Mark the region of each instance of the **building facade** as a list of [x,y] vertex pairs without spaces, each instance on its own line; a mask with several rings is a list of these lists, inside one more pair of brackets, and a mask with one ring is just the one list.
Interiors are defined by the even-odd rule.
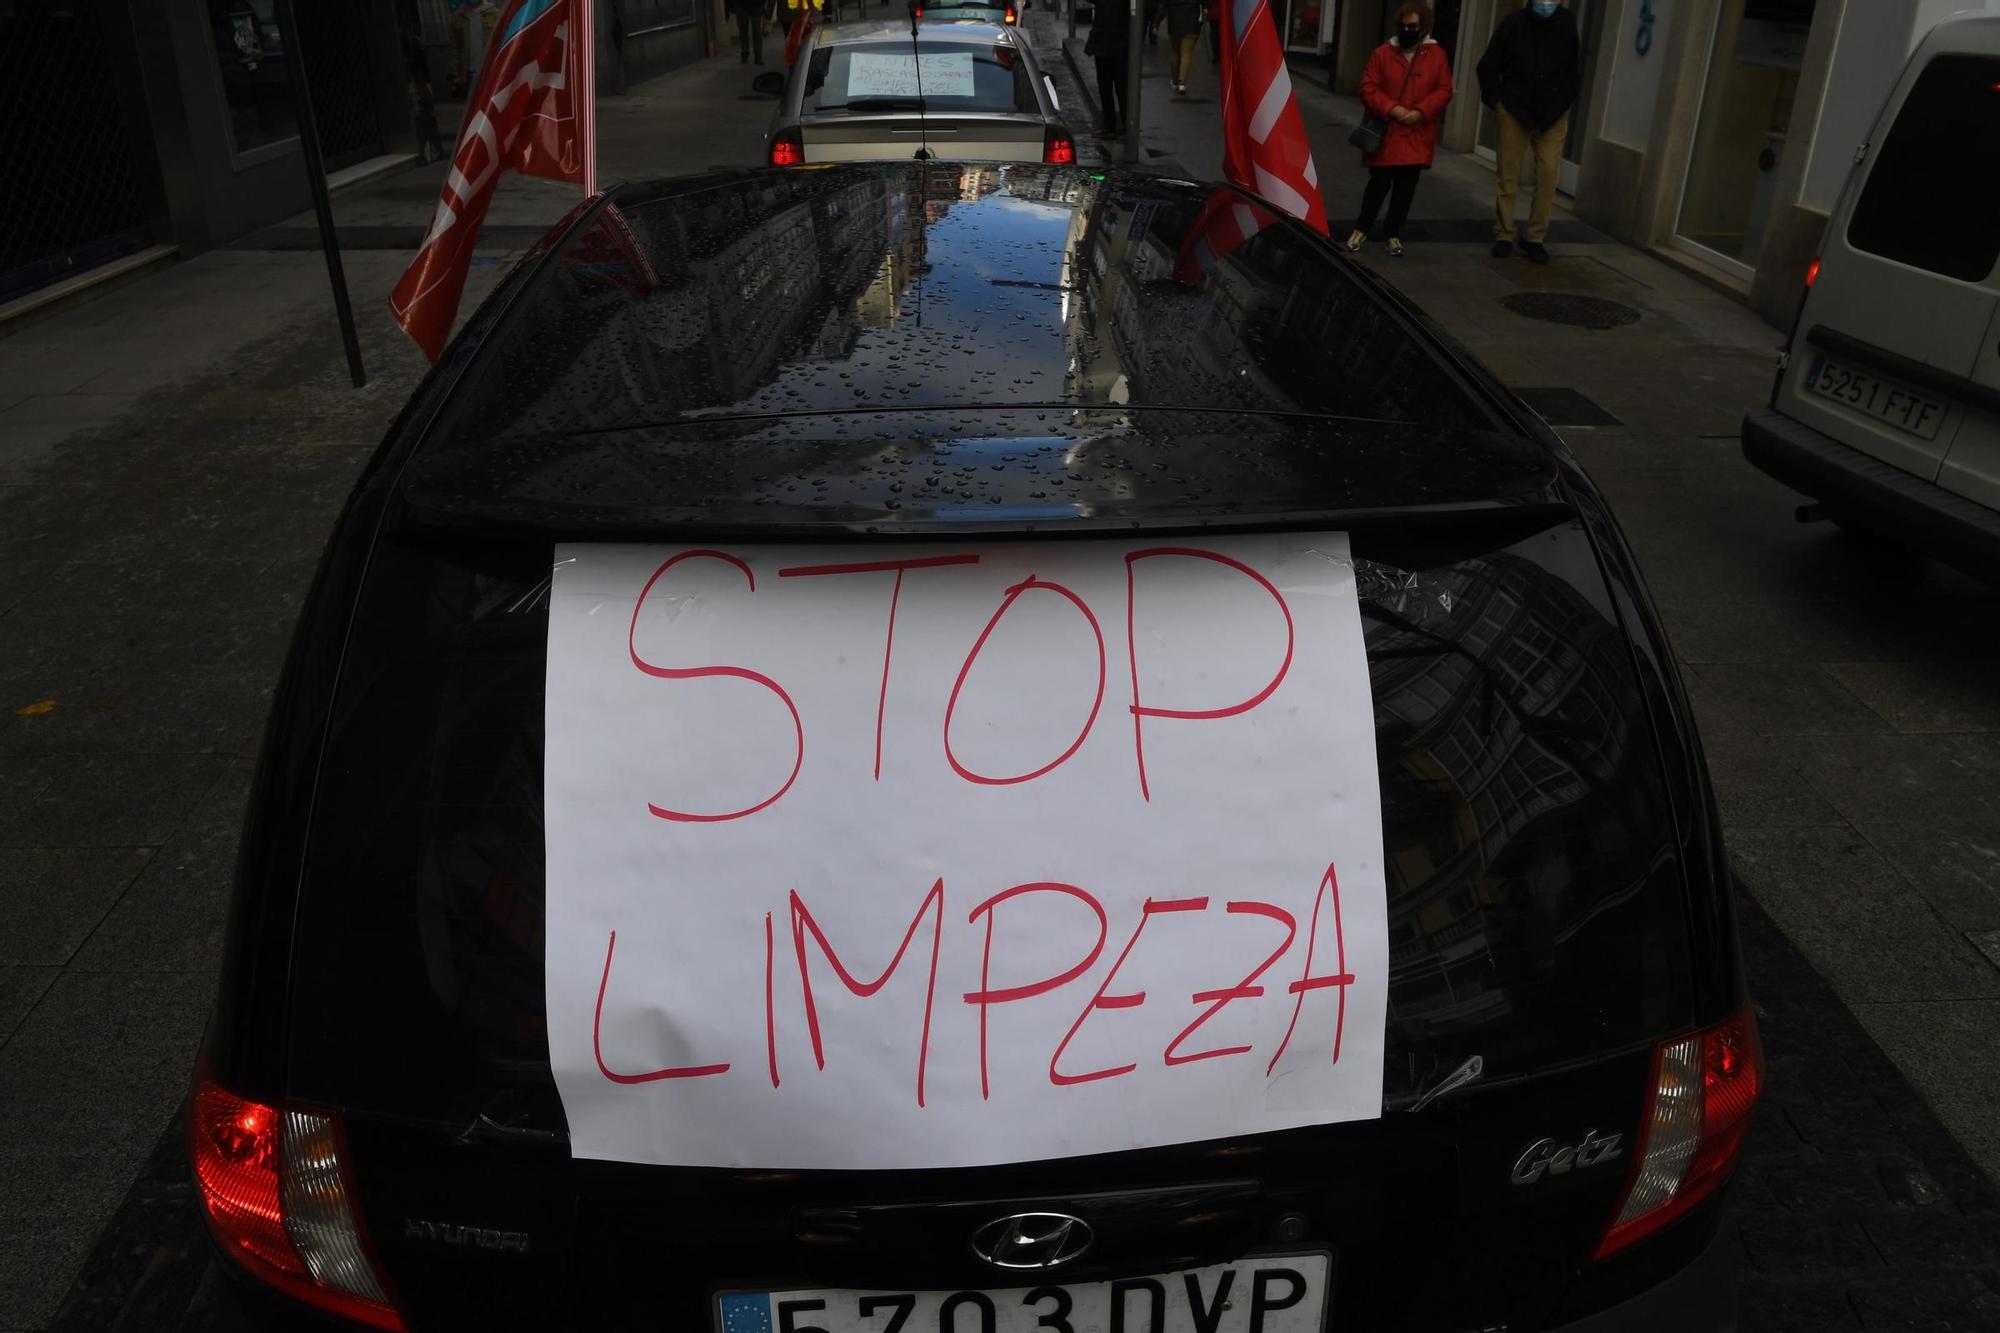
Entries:
[[[412,46],[422,48],[448,146],[460,111],[452,80],[468,68],[465,19],[450,0],[294,0],[299,33],[283,32],[276,0],[0,0],[0,161],[7,164],[0,196],[0,305],[108,263],[176,248],[184,256],[221,245],[311,207],[287,65],[295,51],[302,53],[328,173],[411,155],[415,146]],[[721,24],[720,0],[595,0],[598,88],[605,97],[709,53]]]
[[[1572,116],[1559,184],[1580,216],[1619,240],[1654,251],[1735,292],[1775,324],[1788,325],[1829,217],[1885,99],[1917,44],[1939,20],[1957,11],[2000,10],[2000,0],[1567,0],[1584,40],[1583,86]],[[1444,0],[1434,3],[1439,38],[1451,53],[1461,93],[1446,116],[1441,145],[1493,161],[1494,117],[1478,101],[1475,65],[1492,31],[1522,0]],[[1317,17],[1325,36],[1292,47],[1330,60],[1335,88],[1353,90],[1371,50],[1386,34],[1400,0],[1342,0]]]
[[401,35],[418,21],[412,0],[297,0],[299,33],[283,32],[274,0],[14,0],[0,6],[0,71],[9,180],[0,214],[0,302],[125,256],[172,245],[187,254],[211,247],[309,207],[287,63],[300,51],[313,92],[320,141],[330,172],[410,149],[414,137]]

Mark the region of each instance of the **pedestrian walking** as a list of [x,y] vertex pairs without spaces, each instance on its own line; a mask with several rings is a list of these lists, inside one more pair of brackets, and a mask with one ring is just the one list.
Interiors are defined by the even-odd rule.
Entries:
[[1498,124],[1498,149],[1494,257],[1505,257],[1513,252],[1516,234],[1515,200],[1523,157],[1532,153],[1534,180],[1528,227],[1519,242],[1523,254],[1536,263],[1549,262],[1545,243],[1570,115],[1580,87],[1580,41],[1575,17],[1560,0],[1534,0],[1500,22],[1476,68],[1482,102],[1495,111]]
[[419,161],[426,163],[443,159],[447,154],[442,142],[435,106],[436,101],[428,53],[419,28],[412,26],[405,29],[403,47],[407,88],[412,104],[413,127],[417,141]]
[[1130,11],[1128,5],[1114,1],[1096,5],[1085,52],[1094,59],[1100,106],[1103,123],[1098,132],[1100,137],[1116,136],[1124,127],[1124,117],[1130,23]]
[[735,17],[739,38],[739,63],[764,64],[764,25],[771,0],[728,0],[730,10]]
[[1362,163],[1369,177],[1347,249],[1358,250],[1365,241],[1386,198],[1389,207],[1385,226],[1389,254],[1400,258],[1405,251],[1402,236],[1420,174],[1433,164],[1439,122],[1453,94],[1449,57],[1432,35],[1433,13],[1427,4],[1412,0],[1397,11],[1393,38],[1381,44],[1370,57],[1358,87],[1369,118],[1350,139],[1363,147]]
[[1174,91],[1181,96],[1188,92],[1187,81],[1200,32],[1203,0],[1165,0],[1165,19],[1171,44],[1170,57],[1170,80]]

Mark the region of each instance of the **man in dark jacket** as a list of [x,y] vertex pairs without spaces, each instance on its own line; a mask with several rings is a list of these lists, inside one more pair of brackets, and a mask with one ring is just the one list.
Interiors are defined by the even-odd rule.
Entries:
[[728,7],[736,20],[739,38],[740,63],[750,63],[753,58],[757,66],[764,63],[765,20],[770,8],[770,0],[728,0]]
[[1537,263],[1549,262],[1545,243],[1571,110],[1578,94],[1581,74],[1580,43],[1575,16],[1558,0],[1535,0],[1502,20],[1476,68],[1483,103],[1494,110],[1499,125],[1494,255],[1502,258],[1513,252],[1516,226],[1515,198],[1523,155],[1533,152],[1535,175],[1530,217],[1520,245],[1524,254]]
[[1128,54],[1131,14],[1128,0],[1100,0],[1095,9],[1085,50],[1094,60],[1103,124],[1098,132],[1101,137],[1110,137],[1122,132],[1126,124],[1124,101],[1129,67]]

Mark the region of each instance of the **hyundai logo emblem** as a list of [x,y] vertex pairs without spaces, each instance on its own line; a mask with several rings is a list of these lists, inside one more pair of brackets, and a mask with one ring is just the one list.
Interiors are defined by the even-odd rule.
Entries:
[[979,1228],[972,1237],[972,1250],[982,1259],[1002,1269],[1031,1270],[1054,1268],[1080,1256],[1093,1243],[1094,1235],[1088,1224],[1070,1215],[1050,1213],[1024,1213],[997,1219]]

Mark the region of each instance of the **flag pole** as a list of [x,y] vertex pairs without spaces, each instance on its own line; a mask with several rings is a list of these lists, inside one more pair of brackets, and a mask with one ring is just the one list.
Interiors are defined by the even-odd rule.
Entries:
[[301,149],[352,384],[357,388],[365,385],[366,379],[330,205],[323,158],[305,68],[293,0],[276,0],[276,8]]
[[586,198],[597,194],[597,144],[595,110],[596,95],[595,78],[596,45],[594,32],[596,0],[575,0],[574,7],[578,31],[579,58],[577,62],[579,85],[574,96],[582,157],[582,188]]
[[1140,99],[1145,43],[1145,0],[1130,0],[1132,11],[1128,34],[1128,64],[1124,111],[1125,117],[1125,133],[1121,156],[1124,162],[1138,162],[1141,156]]

